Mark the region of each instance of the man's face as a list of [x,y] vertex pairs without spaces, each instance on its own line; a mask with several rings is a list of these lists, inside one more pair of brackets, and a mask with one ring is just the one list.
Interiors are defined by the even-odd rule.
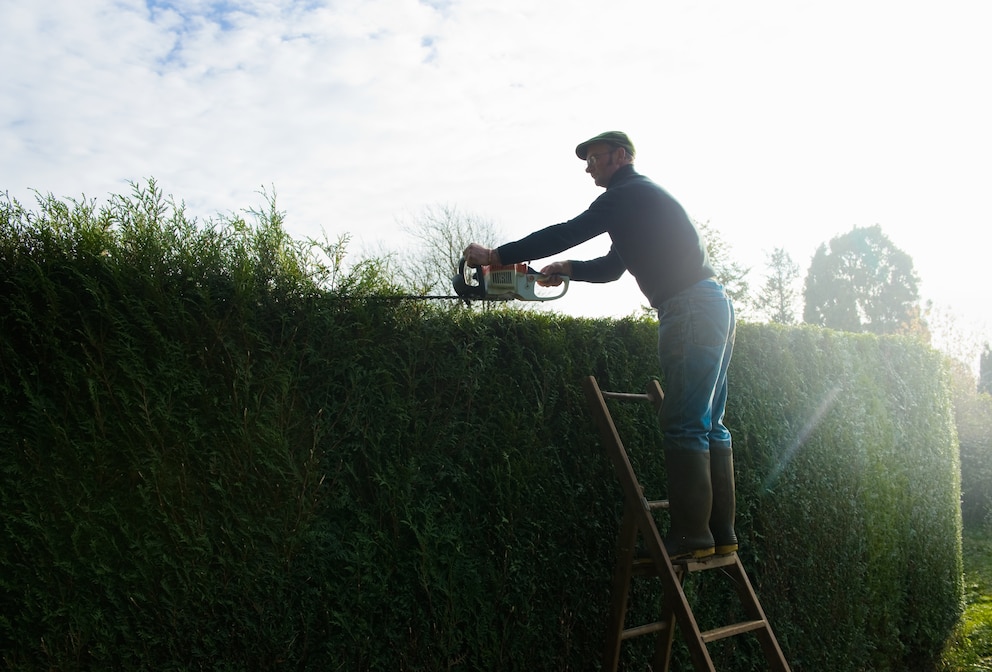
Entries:
[[589,147],[586,156],[587,165],[586,170],[594,179],[596,186],[607,187],[613,175],[620,166],[618,160],[620,153],[619,148],[605,143],[597,143]]

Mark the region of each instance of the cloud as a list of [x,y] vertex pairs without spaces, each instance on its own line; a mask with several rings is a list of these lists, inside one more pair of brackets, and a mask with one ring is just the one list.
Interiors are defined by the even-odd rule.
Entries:
[[[784,245],[801,265],[820,244],[856,225],[877,224],[926,271],[923,284],[948,296],[978,286],[987,304],[984,277],[962,277],[961,270],[984,265],[976,235],[992,217],[983,193],[992,178],[992,102],[985,83],[992,47],[982,32],[990,10],[967,0],[931,5],[843,0],[824,7],[778,0],[669,3],[616,0],[609,6],[578,0],[374,0],[210,2],[206,0],[7,0],[0,5],[0,61],[6,75],[0,83],[0,190],[28,199],[32,188],[62,196],[105,197],[151,175],[201,217],[259,205],[259,189],[274,188],[293,234],[351,233],[365,242],[396,241],[397,221],[430,204],[446,203],[494,221],[512,238],[575,215],[598,194],[571,151],[578,141],[606,129],[627,130],[638,145],[638,168],[664,185],[701,221],[709,221],[758,269],[767,250]],[[635,311],[643,299],[635,295],[603,310]],[[569,292],[579,306],[594,290]],[[575,254],[601,252],[601,240]]]

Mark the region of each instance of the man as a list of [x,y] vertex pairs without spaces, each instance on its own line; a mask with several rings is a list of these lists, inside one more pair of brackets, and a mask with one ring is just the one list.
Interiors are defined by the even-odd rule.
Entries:
[[462,253],[469,266],[509,264],[543,258],[559,253],[605,232],[613,242],[607,255],[590,261],[557,261],[542,268],[542,274],[552,277],[548,284],[560,284],[562,275],[576,281],[611,282],[629,270],[659,316],[659,353],[665,400],[659,416],[664,436],[671,524],[664,544],[672,560],[682,560],[734,552],[739,547],[734,529],[735,493],[731,437],[723,422],[727,393],[727,371],[735,341],[735,316],[733,306],[711,267],[703,240],[680,204],[663,189],[634,170],[634,146],[625,133],[610,130],[579,144],[575,151],[598,186],[606,190],[581,214],[566,222],[542,229],[520,240],[492,249],[473,243]]

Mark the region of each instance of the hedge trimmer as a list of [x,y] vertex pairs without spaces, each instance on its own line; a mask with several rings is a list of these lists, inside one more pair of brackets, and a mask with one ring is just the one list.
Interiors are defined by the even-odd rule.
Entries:
[[[475,300],[490,301],[510,301],[514,300],[543,302],[561,298],[568,290],[569,276],[545,276],[523,263],[504,265],[490,265],[474,268],[468,267],[463,257],[459,262],[457,274],[451,279],[456,295],[411,295],[377,296],[372,298],[388,301],[401,300],[462,300],[468,303]],[[544,287],[538,283],[560,279],[560,285]]]
[[457,297],[466,300],[508,301],[512,300],[533,301],[548,301],[560,298],[567,292],[569,281],[568,276],[556,276],[561,280],[560,289],[542,287],[537,283],[551,280],[553,276],[546,276],[530,268],[527,264],[492,265],[470,268],[463,257],[459,263],[458,272],[452,280]]

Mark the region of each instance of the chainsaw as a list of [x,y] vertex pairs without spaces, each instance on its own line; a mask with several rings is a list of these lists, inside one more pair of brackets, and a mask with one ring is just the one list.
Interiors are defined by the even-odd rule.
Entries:
[[[561,298],[567,292],[569,281],[568,276],[546,276],[532,269],[526,264],[490,265],[473,268],[469,267],[463,257],[459,263],[458,272],[452,279],[454,290],[459,297],[466,300],[477,299],[495,301],[521,300],[526,301],[548,301]],[[561,279],[560,291],[551,290],[551,294],[545,293],[538,283],[552,280],[554,278]]]

